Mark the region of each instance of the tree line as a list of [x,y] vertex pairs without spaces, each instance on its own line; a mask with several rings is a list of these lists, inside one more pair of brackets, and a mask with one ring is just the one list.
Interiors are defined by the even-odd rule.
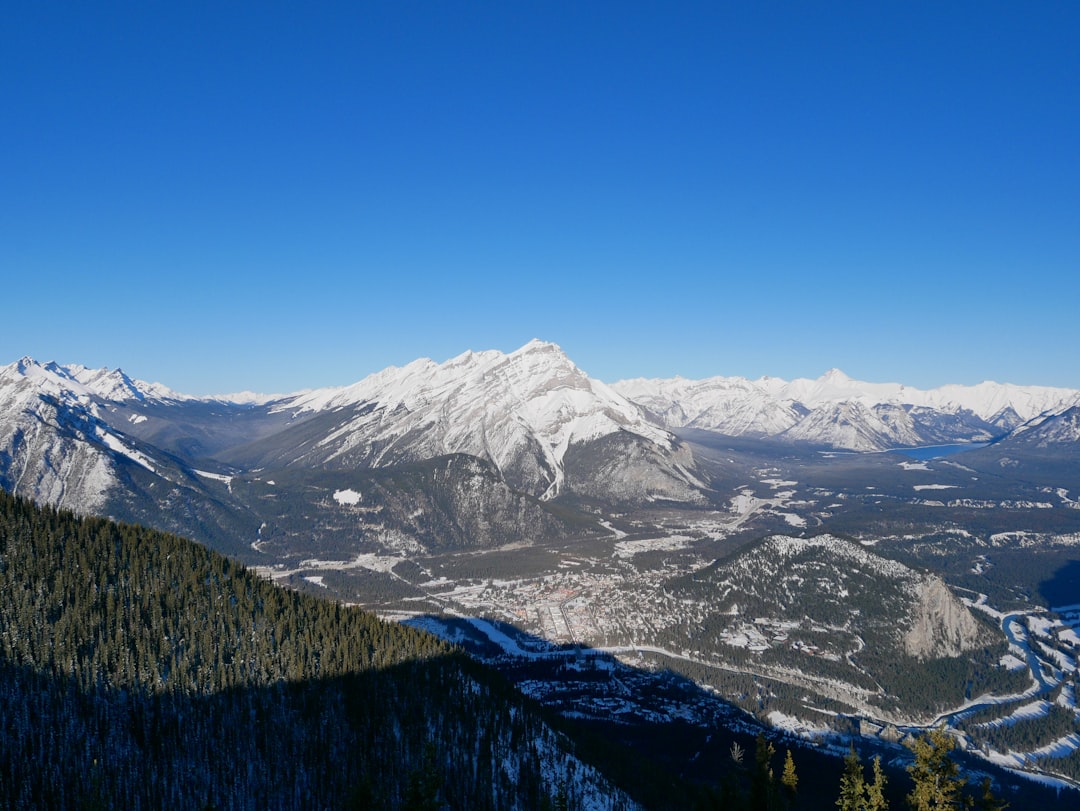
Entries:
[[[941,727],[911,739],[908,744],[914,759],[906,769],[911,786],[901,802],[896,801],[880,757],[875,757],[869,765],[870,775],[853,746],[849,748],[832,804],[841,811],[889,811],[892,806],[904,807],[909,811],[1003,811],[1008,806],[995,793],[990,779],[986,778],[975,785],[966,779],[953,755],[956,740]],[[805,798],[800,793],[800,781],[791,749],[786,750],[780,770],[776,770],[777,750],[774,743],[759,735],[756,740],[752,760],[738,743],[731,744],[730,757],[736,768],[727,773],[718,788],[699,799],[696,811],[793,811],[800,808],[821,807],[821,797]]]

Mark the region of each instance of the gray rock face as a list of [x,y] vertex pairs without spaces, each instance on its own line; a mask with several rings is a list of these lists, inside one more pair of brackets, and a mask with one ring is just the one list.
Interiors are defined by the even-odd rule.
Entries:
[[[8,491],[30,494],[39,502],[88,514],[102,508],[115,478],[113,464],[106,450],[75,433],[60,434],[47,423],[32,419],[29,424],[4,431],[0,438],[0,467],[0,484]],[[57,416],[55,408],[44,407],[41,414],[47,418]]]
[[618,501],[638,504],[657,501],[669,501],[693,504],[706,502],[701,490],[705,486],[694,477],[692,453],[683,445],[662,449],[638,436],[625,432],[569,447],[564,462],[566,471],[566,490],[579,496],[604,501]]
[[987,644],[990,640],[990,633],[974,619],[969,609],[958,600],[939,577],[931,576],[919,584],[917,601],[911,611],[912,624],[904,636],[904,649],[907,654],[923,660],[944,657],[952,657]]

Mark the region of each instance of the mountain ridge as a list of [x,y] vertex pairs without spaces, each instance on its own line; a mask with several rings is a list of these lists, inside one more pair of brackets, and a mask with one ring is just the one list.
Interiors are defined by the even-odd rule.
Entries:
[[[716,377],[707,379],[627,380],[609,385],[586,374],[555,344],[534,339],[513,352],[467,351],[442,363],[425,358],[376,372],[349,386],[316,389],[285,396],[258,395],[191,397],[161,384],[135,380],[122,371],[36,361],[28,356],[0,369],[0,475],[8,488],[88,513],[102,509],[120,477],[116,466],[124,460],[155,474],[154,451],[186,459],[191,471],[228,475],[231,469],[277,466],[376,468],[463,453],[489,461],[511,487],[547,501],[567,493],[567,485],[590,498],[701,502],[708,488],[674,430],[691,427],[733,436],[756,436],[835,449],[869,451],[947,443],[983,443],[1002,438],[1079,404],[1080,391],[985,382],[974,386],[946,386],[926,391],[898,384],[860,383],[834,368],[816,380],[802,379]],[[573,449],[585,446],[603,447],[604,463]],[[588,477],[567,469],[567,461],[590,470]],[[1059,431],[1046,442],[1072,435]]]
[[769,377],[753,380],[737,377],[715,377],[698,380],[679,378],[657,379],[636,378],[615,382],[612,387],[658,416],[669,429],[696,428],[736,436],[775,437],[849,450],[880,450],[946,442],[984,442],[1001,437],[1031,420],[1080,403],[1080,390],[983,382],[974,386],[951,384],[927,391],[895,383],[871,383],[854,380],[835,368],[815,380],[801,378],[791,381]]
[[[699,399],[704,392],[715,397],[722,391],[763,393],[782,403],[800,403],[811,408],[829,402],[859,401],[866,405],[897,404],[945,409],[967,409],[990,423],[1000,419],[1011,410],[1021,423],[1066,405],[1080,405],[1080,389],[983,381],[977,384],[946,384],[926,390],[900,383],[877,383],[853,379],[837,368],[831,368],[816,379],[766,376],[754,379],[737,376],[646,378],[627,378],[608,383],[590,377],[590,381],[629,397],[635,402],[662,396],[682,401]],[[277,404],[274,408],[314,411],[363,402],[370,391],[388,388],[385,381],[398,381],[404,376],[416,379],[420,372],[467,367],[477,367],[540,352],[556,353],[574,365],[557,344],[536,339],[507,354],[497,350],[468,350],[441,363],[421,357],[401,367],[388,366],[351,384],[271,394],[250,391],[205,395],[184,394],[161,383],[133,379],[121,369],[92,368],[77,364],[60,364],[54,361],[41,362],[27,355],[0,369],[0,382],[20,376],[52,378],[56,391],[65,387],[56,383],[66,379],[68,388],[112,402],[131,399],[188,400],[242,404]]]
[[740,387],[763,392],[780,401],[800,402],[812,407],[829,402],[859,400],[868,405],[891,403],[940,408],[948,407],[965,408],[988,421],[1007,407],[1014,408],[1022,420],[1026,421],[1053,408],[1080,398],[1080,389],[1043,386],[1031,386],[985,381],[973,385],[947,384],[930,389],[921,389],[900,383],[877,383],[855,380],[834,367],[817,379],[797,378],[789,381],[782,378],[766,376],[754,380],[736,376],[719,376],[697,379],[679,377],[667,378],[629,378],[612,383],[615,389],[642,395],[659,392],[704,390]]

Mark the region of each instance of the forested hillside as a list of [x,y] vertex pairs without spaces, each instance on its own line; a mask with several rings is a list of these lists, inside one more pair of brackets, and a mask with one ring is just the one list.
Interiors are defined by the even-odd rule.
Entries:
[[173,536],[45,508],[0,491],[0,807],[235,808],[537,808],[562,797],[598,807],[631,807],[628,800],[570,754],[533,708],[495,676],[425,633],[380,621],[369,613],[283,590],[205,548]]

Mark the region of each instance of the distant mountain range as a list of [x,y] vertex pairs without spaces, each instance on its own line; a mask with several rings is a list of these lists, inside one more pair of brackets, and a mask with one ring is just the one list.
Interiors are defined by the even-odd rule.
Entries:
[[557,499],[625,503],[704,503],[706,484],[697,477],[688,447],[615,390],[583,374],[556,345],[533,341],[514,353],[467,353],[440,365],[426,359],[375,374],[350,387],[317,390],[281,398],[193,398],[113,372],[23,359],[0,370],[0,486],[46,503],[180,532],[237,555],[255,543],[280,544],[297,502],[340,508],[331,498],[336,491],[358,494],[347,506],[364,519],[362,534],[437,545],[506,543],[524,534],[581,532],[583,519],[544,506]]
[[[348,471],[359,495],[354,507],[380,513],[380,530],[446,541],[446,534],[482,544],[514,536],[519,517],[544,532],[584,531],[580,522],[568,528],[566,512],[552,512],[545,504],[707,504],[711,491],[688,446],[672,432],[693,428],[730,436],[762,437],[825,449],[864,451],[938,444],[1000,441],[1038,448],[1076,442],[1080,390],[987,383],[922,391],[903,385],[856,382],[834,369],[816,380],[713,378],[705,380],[628,380],[609,385],[587,376],[555,344],[533,341],[514,352],[467,352],[441,364],[425,359],[376,373],[353,385],[278,397],[243,396],[196,398],[113,371],[23,359],[0,369],[0,486],[42,502],[151,524],[207,539],[231,538],[227,551],[248,547],[266,520],[266,483],[308,472],[301,489],[322,486],[312,479]],[[409,465],[416,475],[395,481],[370,479],[375,471],[398,470]],[[459,456],[475,461],[446,465],[435,460]],[[346,489],[338,477],[322,497]],[[412,491],[407,499],[389,496],[403,487]],[[370,484],[371,505],[359,485]]]
[[926,391],[898,384],[880,384],[855,381],[834,368],[816,380],[800,379],[789,381],[767,377],[754,381],[737,377],[716,377],[703,380],[670,379],[658,380],[636,379],[617,382],[613,388],[657,416],[669,429],[696,428],[733,436],[769,437],[839,449],[865,451],[925,445],[990,441],[1001,437],[1033,420],[1043,419],[1080,404],[1080,390],[983,382],[974,386],[949,385]]
[[[296,515],[326,515],[324,554],[339,554],[345,538],[376,537],[429,546],[489,546],[529,537],[564,537],[599,530],[592,505],[709,504],[717,497],[688,444],[673,432],[693,429],[731,436],[771,437],[775,441],[827,449],[870,450],[954,443],[988,443],[1042,454],[1077,447],[1080,391],[986,383],[922,391],[897,384],[856,382],[834,369],[817,380],[718,378],[703,380],[626,380],[610,385],[587,376],[554,344],[533,340],[514,352],[467,352],[441,364],[428,360],[387,368],[352,385],[281,396],[193,397],[127,376],[122,371],[22,360],[0,369],[0,487],[43,502],[181,532],[230,552],[293,548],[291,537],[307,531]],[[361,525],[351,536],[339,513],[343,505]]]

